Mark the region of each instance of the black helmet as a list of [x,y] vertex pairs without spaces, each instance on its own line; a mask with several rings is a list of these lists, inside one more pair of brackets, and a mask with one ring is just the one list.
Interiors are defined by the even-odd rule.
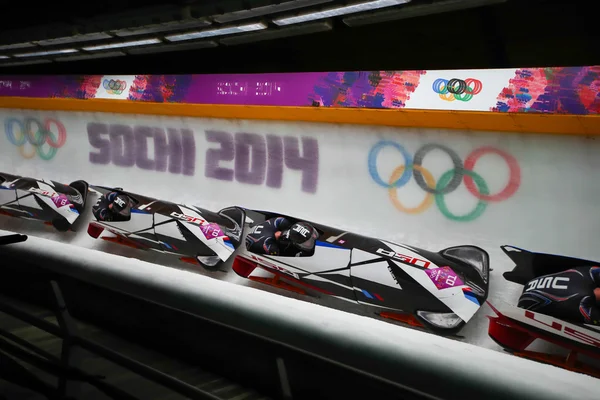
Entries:
[[311,251],[314,247],[317,239],[319,235],[316,229],[311,225],[305,222],[299,222],[294,224],[291,228],[283,232],[280,237],[282,241],[290,243],[301,251]]
[[600,267],[598,266],[592,266],[590,269],[590,275],[593,281],[595,282],[596,286],[600,287]]
[[131,206],[129,198],[125,195],[123,194],[119,194],[114,198],[112,203],[113,207],[112,208],[113,212],[115,212],[124,215],[128,215],[130,211]]

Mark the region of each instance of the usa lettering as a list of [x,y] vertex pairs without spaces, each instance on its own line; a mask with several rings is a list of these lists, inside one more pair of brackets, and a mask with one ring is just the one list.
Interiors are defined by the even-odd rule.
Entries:
[[[195,172],[196,149],[193,131],[189,129],[179,129],[144,126],[133,126],[118,124],[88,123],[87,127],[89,144],[98,151],[89,153],[89,159],[92,164],[103,165],[113,164],[117,166],[130,168],[135,166],[141,169],[193,176]],[[153,151],[149,151],[149,145],[153,145]]]
[[542,277],[544,278],[539,278],[530,282],[526,290],[524,291],[528,291],[536,289],[552,288],[555,289],[567,289],[569,285],[561,284],[561,282],[565,283],[569,282],[570,278],[564,277]]
[[423,268],[427,268],[431,263],[428,261],[405,255],[391,251],[379,248],[376,252],[377,253],[393,259],[395,259],[407,263],[419,266]]
[[530,311],[525,311],[525,317],[560,332],[566,336],[570,336],[580,342],[584,343],[600,348],[600,338],[596,336],[592,336],[588,334],[583,331],[579,331],[577,327],[573,327],[562,324],[556,321],[553,321],[549,324],[540,320],[536,318],[536,314]]
[[283,137],[276,135],[262,135],[254,133],[238,133],[232,134],[227,132],[208,130],[206,134],[206,140],[210,143],[216,143],[218,147],[207,150],[205,162],[205,176],[209,178],[224,181],[236,181],[240,183],[255,185],[264,185],[273,188],[282,188],[285,169],[301,172],[301,190],[310,193],[315,193],[317,188],[319,169],[319,148],[317,139],[308,137],[299,138],[288,136]]
[[40,188],[31,187],[28,191],[40,194],[45,196],[52,197],[57,197],[58,195],[57,193],[49,191],[38,189]]
[[185,221],[188,222],[200,225],[201,225],[206,221],[203,219],[199,218],[182,214],[176,212],[172,212],[169,216],[180,219]]
[[125,202],[124,200],[120,198],[116,198],[114,202],[118,204],[120,207],[124,207],[125,206]]
[[260,234],[263,227],[262,225],[258,225],[253,227],[252,227],[249,233],[254,234]]
[[298,226],[293,229],[294,231],[299,233],[304,237],[306,237],[309,232],[310,231],[306,228],[301,226]]

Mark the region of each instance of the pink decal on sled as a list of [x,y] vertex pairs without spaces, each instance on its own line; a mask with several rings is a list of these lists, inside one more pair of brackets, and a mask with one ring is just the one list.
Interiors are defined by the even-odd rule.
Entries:
[[448,266],[445,266],[440,268],[430,269],[425,270],[425,272],[436,286],[440,290],[463,285],[464,283],[456,273]]
[[220,237],[224,237],[225,235],[220,228],[218,224],[214,223],[210,223],[205,225],[200,226],[200,228],[204,234],[206,239],[208,240],[213,239]]
[[51,198],[57,208],[63,207],[71,204],[66,195],[62,194],[55,196]]

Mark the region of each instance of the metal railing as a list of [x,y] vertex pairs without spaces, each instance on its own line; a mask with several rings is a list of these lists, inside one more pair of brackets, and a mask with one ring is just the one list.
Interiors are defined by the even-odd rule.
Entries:
[[[0,279],[4,279],[9,268],[27,277],[46,276],[54,298],[59,327],[39,320],[11,305],[9,300],[1,299],[0,310],[65,339],[67,348],[79,347],[95,353],[189,398],[200,399],[217,397],[78,335],[69,326],[70,315],[90,322],[129,338],[135,338],[141,344],[198,365],[273,398],[290,399],[334,399],[369,397],[392,399],[451,399],[463,397],[493,399],[564,399],[577,392],[577,399],[594,398],[596,381],[588,377],[432,335],[357,316],[187,272],[42,239],[31,237],[25,242],[0,246]],[[44,357],[38,352],[38,358],[50,361],[63,380],[57,395],[64,395],[68,382],[74,379],[98,386],[99,380],[71,366],[67,349],[59,360]],[[134,397],[101,383],[99,389],[116,399]],[[144,338],[145,331],[152,331],[152,338]]]
[[[9,376],[13,382],[32,389],[51,399],[67,399],[74,398],[67,395],[69,382],[76,381],[88,383],[115,400],[138,400],[136,397],[112,385],[105,383],[101,378],[93,376],[71,365],[72,354],[76,347],[80,347],[97,355],[103,357],[148,379],[164,386],[191,399],[204,400],[220,400],[221,398],[132,359],[77,334],[76,326],[67,308],[59,283],[55,280],[49,280],[51,290],[54,312],[58,322],[58,326],[14,306],[10,298],[5,296],[0,296],[0,311],[62,339],[62,353],[59,359],[31,343],[5,330],[0,328],[0,350],[0,356],[4,367],[0,372],[0,376]],[[57,377],[59,381],[57,389],[48,385],[6,355],[14,357]],[[0,237],[0,246],[27,241],[27,236],[15,234]]]

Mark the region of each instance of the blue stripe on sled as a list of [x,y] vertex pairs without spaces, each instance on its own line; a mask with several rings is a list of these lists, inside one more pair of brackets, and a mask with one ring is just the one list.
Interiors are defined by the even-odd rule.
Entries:
[[361,289],[363,294],[368,298],[371,299],[375,298],[369,293],[369,292],[363,289]]
[[147,212],[142,210],[136,209],[131,209],[131,213],[147,214],[150,214]]
[[463,292],[464,296],[469,300],[473,302],[479,306],[481,305],[475,296],[474,296],[468,292]]
[[350,250],[337,245],[336,245],[332,243],[320,241],[316,241],[316,246],[334,248],[346,250]]
[[226,245],[232,249],[235,249],[232,243],[227,240],[222,241],[226,244],[224,245]]

